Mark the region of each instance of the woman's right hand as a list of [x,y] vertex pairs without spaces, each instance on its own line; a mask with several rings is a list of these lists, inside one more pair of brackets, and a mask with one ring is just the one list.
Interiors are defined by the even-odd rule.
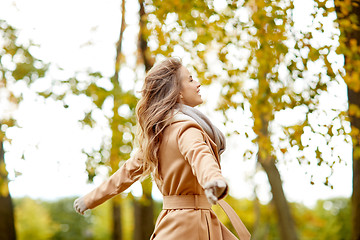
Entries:
[[82,215],[84,215],[84,212],[89,208],[87,208],[85,203],[83,199],[83,197],[79,197],[81,198],[77,198],[74,202],[74,205],[73,206],[76,212],[77,212]]
[[228,186],[226,182],[220,179],[216,180],[206,183],[204,187],[206,197],[211,204],[215,205],[217,201],[226,195]]

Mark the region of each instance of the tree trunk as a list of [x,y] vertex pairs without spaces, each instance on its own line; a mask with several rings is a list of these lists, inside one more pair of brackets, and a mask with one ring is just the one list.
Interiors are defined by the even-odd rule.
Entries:
[[[118,110],[120,106],[120,102],[117,98],[115,93],[121,92],[120,79],[119,80],[120,63],[122,51],[122,44],[123,36],[125,28],[125,0],[122,0],[121,7],[121,24],[120,28],[119,39],[116,45],[116,51],[115,68],[114,75],[112,79],[112,82],[114,86],[113,110],[113,118],[110,124],[113,133],[112,140],[112,147],[110,155],[110,163],[113,173],[117,170],[120,162],[118,149],[114,150],[112,149],[117,147],[116,143],[119,138],[119,130],[118,126],[119,120],[119,115]],[[120,196],[116,196],[112,201],[112,211],[113,223],[112,236],[113,240],[122,240],[122,233],[121,210],[121,205]]]
[[139,60],[143,63],[145,67],[145,71],[148,72],[154,64],[154,60],[151,55],[149,51],[147,43],[148,35],[147,33],[146,35],[146,19],[147,15],[145,12],[144,4],[144,0],[139,0],[139,4],[140,8],[139,13],[140,18],[139,25],[140,29],[139,30],[139,38],[138,42],[139,56]]
[[153,231],[154,227],[154,205],[153,200],[151,196],[151,186],[152,184],[149,178],[142,182],[143,190],[143,195],[140,200],[134,200],[135,225],[134,240],[145,240],[149,239]]
[[[291,212],[283,190],[281,177],[279,172],[275,164],[275,159],[271,156],[271,152],[267,146],[271,146],[269,131],[268,130],[269,122],[263,113],[259,115],[256,121],[261,121],[261,126],[262,126],[258,135],[258,143],[259,147],[258,154],[258,161],[266,172],[271,187],[272,197],[272,203],[274,204],[278,218],[279,228],[280,232],[280,236],[282,240],[298,240],[296,230]],[[266,89],[266,86],[259,86],[262,90]],[[263,81],[259,83],[265,83]]]
[[3,143],[0,139],[0,240],[15,240],[16,236],[14,222],[14,209],[12,203],[11,197],[8,191],[8,184],[7,173],[5,167],[4,154]]
[[114,197],[116,198],[112,200],[112,210],[113,222],[112,239],[115,240],[122,240],[122,232],[121,213],[121,202],[117,199],[120,197]]
[[0,239],[3,240],[15,240],[16,238],[14,223],[13,207],[11,197],[9,193],[7,196],[0,196]]
[[[345,81],[348,86],[348,100],[349,106],[355,106],[360,110],[360,92],[351,86],[347,80],[347,78],[353,79],[354,74],[359,74],[359,70],[354,61],[358,61],[360,55],[360,51],[354,51],[351,45],[351,41],[356,40],[355,44],[359,49],[360,45],[360,34],[358,21],[360,20],[360,1],[351,1],[346,5],[344,1],[339,0],[334,2],[341,34],[340,41],[340,49],[347,47],[348,51],[343,53],[345,58],[345,65],[344,67],[346,71]],[[352,131],[353,155],[353,191],[351,199],[352,205],[352,240],[360,240],[360,138],[359,134],[354,134],[355,130],[360,130],[360,119],[358,114],[349,114]],[[351,27],[350,23],[351,23],[358,28]],[[357,76],[355,81],[360,81]]]
[[[154,205],[151,193],[152,193],[152,183],[150,178],[147,178],[141,183],[143,192],[142,198],[138,200],[134,199],[134,207],[135,223],[134,240],[145,240],[149,239],[153,231],[154,227]],[[140,5],[139,15],[140,19],[139,24],[140,30],[139,28],[138,49],[138,54],[139,62],[143,63],[146,72],[150,70],[154,63],[154,61],[151,56],[147,45],[146,26],[146,15],[144,7],[144,0],[139,0],[139,7]]]
[[[360,154],[355,154],[356,148],[359,153],[360,143],[360,136],[353,136],[353,182],[352,205],[352,240],[360,240]],[[360,93],[355,92],[348,88],[348,98],[349,104],[355,104],[360,110]],[[350,116],[350,121],[353,129],[354,128],[360,129],[360,118],[355,116]]]
[[255,197],[253,201],[254,211],[255,220],[254,221],[252,235],[253,239],[263,239],[263,237],[260,227],[259,229],[261,217],[261,212],[259,200],[256,193],[256,186],[254,189],[254,195]]
[[281,178],[278,170],[275,164],[273,159],[269,161],[262,161],[260,158],[260,162],[266,173],[268,177],[269,182],[271,186],[272,197],[272,201],[275,206],[278,218],[281,237],[281,239],[286,240],[296,240],[297,238],[296,232],[292,216],[283,190]]

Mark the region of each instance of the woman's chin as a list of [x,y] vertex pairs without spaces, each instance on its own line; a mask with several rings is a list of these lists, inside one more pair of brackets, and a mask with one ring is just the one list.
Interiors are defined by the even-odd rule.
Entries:
[[198,103],[195,105],[197,106],[202,104],[203,102],[203,100],[201,98]]

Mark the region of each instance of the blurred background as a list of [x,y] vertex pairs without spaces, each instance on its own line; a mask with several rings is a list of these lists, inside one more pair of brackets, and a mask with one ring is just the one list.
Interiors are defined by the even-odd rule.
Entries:
[[[150,178],[133,186],[120,195],[82,216],[72,209],[74,199],[88,192],[117,170],[131,156],[136,125],[134,111],[146,72],[157,62],[169,56],[179,57],[194,77],[202,84],[201,93],[205,103],[199,107],[227,136],[227,150],[222,156],[222,171],[230,186],[230,194],[226,199],[234,208],[252,234],[252,239],[360,239],[360,78],[360,56],[359,1],[319,0],[240,1],[234,0],[181,0],[167,1],[149,0],[127,1],[107,0],[103,1],[89,0],[1,0],[0,8],[0,239],[115,239],[149,239],[162,206],[162,197]],[[213,207],[223,223],[233,230],[229,221],[222,211]]]

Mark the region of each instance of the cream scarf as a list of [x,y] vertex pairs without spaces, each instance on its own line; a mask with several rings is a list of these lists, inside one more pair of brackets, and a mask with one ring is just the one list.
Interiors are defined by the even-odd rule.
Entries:
[[218,149],[219,155],[223,153],[225,151],[226,145],[226,140],[224,134],[214,125],[212,123],[208,117],[198,110],[190,106],[178,103],[175,107],[178,110],[184,114],[190,117],[197,122],[208,135],[215,143],[216,144]]

